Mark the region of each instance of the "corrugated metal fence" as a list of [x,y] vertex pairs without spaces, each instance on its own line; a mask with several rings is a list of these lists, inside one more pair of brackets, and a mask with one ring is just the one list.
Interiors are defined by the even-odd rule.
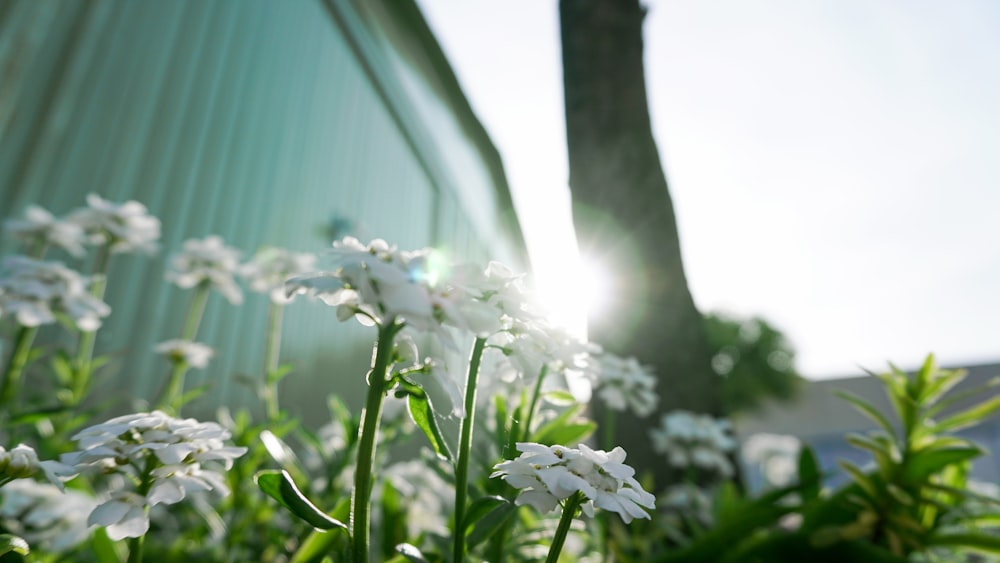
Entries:
[[[115,354],[117,376],[103,388],[150,398],[167,372],[166,362],[150,353],[153,343],[178,336],[190,294],[163,282],[166,259],[188,238],[217,234],[249,255],[261,244],[274,244],[302,252],[327,248],[334,223],[363,239],[379,236],[408,249],[437,243],[478,261],[498,252],[509,260],[517,242],[488,241],[500,225],[469,221],[470,215],[497,217],[496,190],[482,161],[476,174],[453,172],[469,186],[434,171],[455,171],[444,156],[451,150],[476,155],[473,145],[452,122],[436,124],[420,116],[420,105],[435,104],[432,87],[401,92],[393,71],[420,77],[419,68],[390,68],[399,58],[380,34],[365,26],[354,5],[346,2],[247,0],[102,1],[8,0],[0,3],[0,218],[12,217],[34,202],[59,215],[82,204],[91,191],[113,201],[139,200],[163,221],[162,251],[156,258],[117,256],[112,265],[108,298],[114,312],[98,340],[98,352]],[[297,362],[299,374],[288,381],[285,397],[311,411],[323,404],[315,385],[330,390],[343,383],[349,395],[360,388],[369,357],[355,353],[369,345],[371,332],[337,325],[331,311],[318,304],[296,303],[289,308],[285,324],[283,358]],[[211,403],[245,403],[251,396],[236,383],[236,374],[256,375],[260,369],[266,305],[264,296],[253,294],[238,308],[213,295],[198,338],[219,350],[208,370],[188,375],[192,385],[211,377]],[[358,42],[386,49],[386,60],[374,61],[358,49]],[[2,251],[13,251],[13,241],[3,240]]]

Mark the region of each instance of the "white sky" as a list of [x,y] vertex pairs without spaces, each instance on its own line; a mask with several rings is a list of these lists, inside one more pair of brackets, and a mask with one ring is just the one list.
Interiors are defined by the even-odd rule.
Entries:
[[[689,284],[700,309],[762,315],[787,334],[798,353],[798,368],[810,378],[858,374],[858,366],[881,370],[889,360],[903,367],[914,366],[932,350],[945,365],[1000,360],[1000,90],[1000,3],[991,0],[951,2],[901,0],[651,1],[645,27],[647,82],[654,128],[676,207]],[[542,292],[572,286],[562,257],[574,252],[568,195],[557,4],[552,0],[418,0],[476,110],[502,155]]]

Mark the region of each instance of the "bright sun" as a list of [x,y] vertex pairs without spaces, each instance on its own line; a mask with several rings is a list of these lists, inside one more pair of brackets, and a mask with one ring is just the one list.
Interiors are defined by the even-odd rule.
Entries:
[[586,337],[587,317],[599,315],[609,303],[613,288],[612,280],[606,268],[596,260],[583,257],[570,256],[566,258],[538,281],[538,290],[553,322],[564,327],[580,337]]

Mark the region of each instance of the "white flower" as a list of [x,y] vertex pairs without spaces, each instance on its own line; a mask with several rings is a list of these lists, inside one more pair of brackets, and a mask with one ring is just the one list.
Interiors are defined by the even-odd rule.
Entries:
[[231,432],[216,423],[174,418],[160,411],[127,415],[84,429],[73,437],[81,450],[63,455],[62,460],[80,470],[94,469],[122,473],[147,484],[148,493],[144,495],[119,488],[112,489],[110,499],[92,512],[89,522],[108,527],[108,535],[114,539],[140,536],[149,529],[148,508],[160,504],[172,504],[182,501],[192,492],[212,491],[223,496],[230,494],[221,471],[231,469],[234,459],[244,454],[248,448],[225,446]]
[[695,467],[715,473],[725,478],[732,476],[735,470],[727,455],[737,446],[730,433],[730,426],[726,419],[716,419],[708,415],[701,415],[682,410],[676,410],[663,416],[660,427],[651,430],[650,435],[654,451],[666,455],[670,464],[679,468]]
[[120,253],[141,252],[151,254],[157,250],[157,242],[160,237],[160,222],[156,217],[149,215],[145,206],[133,200],[118,205],[93,194],[88,194],[87,199],[88,206],[72,211],[67,219],[81,226],[94,244],[108,244],[112,253]]
[[0,497],[0,520],[4,528],[25,539],[32,546],[51,553],[61,553],[76,547],[88,537],[90,529],[86,516],[98,505],[96,499],[80,491],[71,489],[63,491],[54,485],[27,480],[18,480],[3,487]]
[[568,370],[583,370],[586,366],[586,360],[589,348],[586,343],[572,336],[564,330],[550,325],[541,319],[531,320],[514,317],[504,317],[505,329],[490,339],[489,343],[502,350],[506,362],[501,362],[497,367],[497,376],[508,382],[519,376],[529,385],[545,366],[550,373],[564,373]]
[[214,356],[214,350],[207,345],[189,340],[177,339],[172,339],[160,343],[155,346],[154,351],[158,353],[166,356],[173,362],[183,362],[190,367],[202,369],[206,367],[209,361]]
[[54,246],[62,248],[74,256],[79,257],[84,255],[85,251],[83,245],[87,239],[83,228],[77,223],[57,219],[49,211],[34,205],[26,207],[24,219],[12,219],[7,221],[4,226],[7,232],[31,245]]
[[231,303],[235,305],[242,303],[242,293],[234,278],[239,266],[240,251],[225,245],[221,237],[213,235],[202,239],[190,239],[184,242],[183,251],[171,259],[171,270],[167,272],[166,279],[185,289],[195,287],[204,281],[218,291]]
[[334,271],[319,272],[293,277],[286,282],[287,294],[304,293],[318,297],[329,305],[337,307],[337,316],[342,321],[354,316],[363,324],[379,324],[401,321],[416,329],[434,333],[449,347],[456,347],[450,336],[443,328],[442,323],[448,321],[448,313],[459,294],[443,281],[448,268],[430,248],[411,252],[401,251],[378,238],[365,246],[353,237],[334,242],[332,255]]
[[294,253],[282,248],[274,247],[264,247],[258,251],[250,261],[239,267],[239,274],[248,280],[250,289],[255,292],[268,294],[272,302],[276,304],[286,304],[291,300],[285,290],[285,281],[291,277],[315,270],[316,255],[308,253]]
[[88,293],[85,277],[57,262],[36,260],[25,256],[14,255],[5,257],[0,265],[0,315],[14,315],[20,325],[30,327],[54,323],[59,312],[65,314],[73,320],[81,331],[94,331],[100,327],[102,318],[110,314],[110,306]]
[[[622,358],[610,353],[604,352],[597,356],[596,385],[598,389],[597,394],[610,409],[618,411],[630,410],[638,417],[648,417],[655,409],[659,399],[655,389],[657,380],[648,367],[641,365],[636,358]],[[594,375],[594,369],[589,374]]]
[[588,500],[581,507],[588,516],[592,516],[595,507],[618,513],[625,523],[629,523],[635,518],[651,518],[646,509],[653,510],[655,498],[634,479],[634,469],[624,463],[626,453],[620,446],[609,452],[591,449],[582,443],[579,449],[533,443],[517,443],[517,449],[523,453],[516,459],[497,464],[490,478],[501,476],[511,486],[522,490],[515,502],[519,505],[530,504],[541,512],[551,511],[560,502],[580,491]]
[[87,520],[88,525],[95,525],[105,527],[108,537],[115,542],[127,538],[141,537],[148,531],[150,523],[147,508],[147,503],[145,498],[137,493],[125,491],[115,491],[110,499],[94,508]]
[[48,482],[62,490],[64,486],[61,477],[67,477],[75,474],[72,468],[57,461],[48,460],[40,461],[34,449],[24,444],[20,444],[11,450],[7,451],[0,446],[0,481],[7,479],[22,479],[42,474]]

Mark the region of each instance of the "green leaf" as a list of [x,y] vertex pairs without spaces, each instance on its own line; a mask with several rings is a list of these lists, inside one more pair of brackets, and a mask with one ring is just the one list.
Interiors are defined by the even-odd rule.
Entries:
[[430,442],[436,454],[442,458],[451,461],[453,457],[446,441],[437,424],[430,401],[426,394],[422,393],[421,395],[409,394],[408,401],[408,410],[413,421],[424,433]]
[[565,390],[552,390],[544,393],[543,396],[546,401],[557,406],[568,406],[577,403],[577,401],[573,394]]
[[73,362],[68,353],[63,350],[57,350],[50,359],[50,364],[61,386],[68,387],[71,383],[73,379]]
[[274,371],[267,374],[266,381],[270,386],[279,382],[293,371],[294,367],[292,364],[284,364],[277,367]]
[[93,531],[89,545],[90,551],[96,558],[99,563],[119,563],[127,556],[124,550],[124,543],[112,541],[108,536],[105,527],[98,527]]
[[838,465],[847,472],[854,482],[868,495],[871,500],[877,500],[879,496],[874,482],[869,475],[866,474],[854,464],[846,460],[839,460]]
[[265,470],[257,473],[255,479],[258,486],[264,493],[270,496],[301,519],[316,528],[327,530],[335,528],[342,528],[347,529],[347,525],[329,516],[319,509],[299,491],[286,470]]
[[577,415],[582,411],[584,405],[576,405],[567,409],[546,423],[533,434],[532,441],[547,445],[568,445],[577,443],[587,438],[596,428],[596,423],[583,419],[577,419]]
[[500,496],[488,496],[477,499],[470,505],[465,516],[465,524],[467,529],[487,514],[502,505],[511,504],[508,500]]
[[[303,541],[291,558],[290,563],[311,563],[329,559],[328,555],[337,553],[338,548],[343,551],[343,556],[337,561],[349,561],[349,544],[347,534],[332,533],[325,530],[314,529]],[[330,514],[338,519],[345,520],[349,518],[350,506],[350,498],[343,498]]]
[[10,534],[0,534],[0,555],[13,552],[23,556],[29,555],[30,549],[28,543],[21,537]]
[[942,470],[950,465],[960,463],[979,456],[984,452],[979,447],[954,447],[943,449],[926,449],[912,453],[903,469],[902,478],[903,482],[913,484],[920,484],[927,480],[930,476]]
[[891,424],[879,410],[859,396],[844,390],[838,390],[833,393],[840,398],[845,400],[852,404],[858,411],[867,416],[875,422],[890,436],[894,436],[895,432]]
[[886,479],[890,479],[894,469],[897,465],[895,453],[895,447],[890,438],[884,435],[868,436],[864,436],[859,434],[851,433],[844,437],[848,443],[858,448],[866,450],[872,453],[879,468]]
[[819,497],[822,484],[822,479],[817,460],[812,448],[807,445],[803,445],[800,451],[798,461],[798,474],[801,491],[801,497],[804,502],[809,502]]
[[542,444],[551,445],[555,445],[576,444],[584,441],[596,430],[597,424],[592,421],[580,421],[582,422],[570,423],[556,427],[549,428],[546,432],[542,433],[535,437],[535,441]]
[[491,536],[511,518],[516,512],[517,506],[512,503],[506,502],[507,503],[495,505],[490,511],[478,518],[472,530],[467,533],[467,543],[470,550],[487,538]]
[[1000,394],[991,398],[965,410],[950,416],[942,420],[933,426],[934,432],[954,431],[981,423],[981,422],[1000,408]]
[[1000,554],[1000,536],[975,533],[973,532],[953,532],[949,533],[940,533],[929,536],[925,541],[928,546],[944,546],[969,549],[995,554]]
[[938,372],[937,365],[933,354],[929,354],[926,358],[922,366],[913,380],[913,391],[912,396],[919,401],[927,395],[927,389],[932,383]]
[[188,390],[181,395],[179,402],[182,405],[186,405],[201,396],[210,388],[210,384],[203,384]]

